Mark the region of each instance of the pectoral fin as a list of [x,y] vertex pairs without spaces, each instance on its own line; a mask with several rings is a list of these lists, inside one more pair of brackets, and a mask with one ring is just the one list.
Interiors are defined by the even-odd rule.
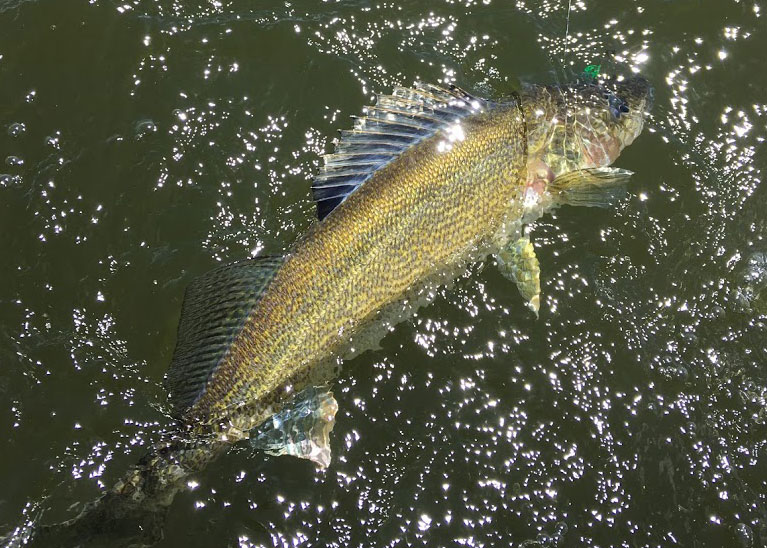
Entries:
[[560,203],[577,206],[608,207],[625,195],[625,186],[633,173],[627,170],[609,167],[602,167],[580,170],[566,173],[553,180],[549,185],[548,190]]
[[521,295],[525,300],[529,308],[538,316],[540,305],[540,269],[538,260],[529,237],[525,236],[508,246],[496,255],[499,268],[502,274],[516,284]]
[[338,405],[331,392],[325,388],[310,387],[297,394],[292,403],[251,433],[250,445],[273,456],[290,455],[310,460],[323,469],[327,468],[331,461],[331,453],[329,435],[333,428]]

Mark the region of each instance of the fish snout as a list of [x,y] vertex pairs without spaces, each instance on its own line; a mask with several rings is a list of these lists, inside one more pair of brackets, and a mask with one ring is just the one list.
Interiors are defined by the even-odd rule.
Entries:
[[650,82],[645,78],[641,76],[633,76],[619,83],[617,87],[617,95],[623,99],[628,105],[630,111],[646,113],[653,107],[655,93],[654,88]]

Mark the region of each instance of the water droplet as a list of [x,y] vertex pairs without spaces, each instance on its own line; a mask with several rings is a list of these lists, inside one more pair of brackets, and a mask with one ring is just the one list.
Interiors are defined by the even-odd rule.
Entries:
[[750,527],[743,523],[738,523],[735,528],[735,534],[740,546],[744,548],[751,548],[753,544],[753,533]]
[[568,530],[568,526],[565,522],[561,522],[556,525],[554,533],[552,538],[553,540],[554,546],[558,547],[562,545],[565,536]]
[[60,148],[60,133],[56,131],[56,133],[45,138],[45,144],[57,150],[61,149]]
[[141,139],[148,135],[157,131],[157,127],[155,123],[151,120],[141,120],[136,124],[135,128],[136,138]]
[[7,157],[5,161],[7,165],[17,167],[21,166],[24,164],[24,160],[22,158],[15,156],[12,155]]
[[22,177],[18,175],[4,174],[0,174],[0,188],[7,188],[13,186],[21,185],[23,181]]
[[13,123],[8,126],[8,135],[12,137],[16,137],[22,134],[26,131],[26,126],[22,123]]

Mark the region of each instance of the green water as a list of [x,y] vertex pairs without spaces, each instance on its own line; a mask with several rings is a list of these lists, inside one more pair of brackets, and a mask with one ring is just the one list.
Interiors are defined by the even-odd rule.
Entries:
[[313,222],[310,181],[335,135],[378,93],[415,80],[452,81],[479,95],[500,98],[524,82],[553,82],[596,62],[609,74],[639,71],[656,85],[656,107],[644,133],[616,162],[635,173],[627,198],[612,210],[564,208],[537,223],[531,232],[542,267],[542,310],[537,322],[493,264],[478,267],[383,341],[382,348],[348,362],[334,389],[340,408],[332,438],[334,463],[323,473],[304,461],[235,449],[194,479],[197,487],[176,497],[159,547],[264,546],[639,546],[744,547],[767,545],[767,303],[765,185],[767,6],[750,1],[570,1],[565,0],[370,2],[0,0],[0,535],[36,517],[48,523],[74,516],[73,504],[92,500],[143,455],[169,421],[162,380],[173,349],[184,286],[219,262],[282,250]]

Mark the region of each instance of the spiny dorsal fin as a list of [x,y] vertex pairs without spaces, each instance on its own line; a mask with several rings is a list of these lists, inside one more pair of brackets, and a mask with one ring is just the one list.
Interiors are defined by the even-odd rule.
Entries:
[[258,301],[284,259],[280,257],[265,257],[246,260],[221,266],[194,280],[187,288],[178,329],[177,342],[172,361],[166,377],[166,385],[170,393],[170,398],[176,412],[181,413],[193,405],[204,391],[209,378],[218,365],[242,327],[251,310]]
[[313,195],[317,205],[317,212],[320,220],[326,216],[378,170],[393,160],[404,151],[441,130],[449,131],[462,118],[489,109],[490,102],[473,96],[457,87],[444,88],[438,86],[418,83],[412,88],[396,87],[391,95],[379,95],[375,105],[364,109],[363,116],[357,117],[353,129],[349,131],[342,131],[334,154],[326,155],[324,166],[312,185]]

